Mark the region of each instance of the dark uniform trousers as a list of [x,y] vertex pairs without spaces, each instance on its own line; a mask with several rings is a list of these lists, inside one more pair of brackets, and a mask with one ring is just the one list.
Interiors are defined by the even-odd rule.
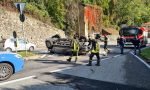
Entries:
[[136,56],[136,51],[138,48],[139,51],[139,55],[141,53],[141,49],[140,45],[134,45],[134,53]]
[[100,58],[99,53],[91,53],[89,57],[90,61],[89,59],[90,63],[89,62],[90,66],[92,61],[93,56],[95,56],[96,54],[97,60],[97,65],[100,65]]

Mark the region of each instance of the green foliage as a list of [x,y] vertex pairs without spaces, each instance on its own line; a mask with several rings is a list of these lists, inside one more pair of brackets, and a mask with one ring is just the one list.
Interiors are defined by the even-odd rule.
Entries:
[[46,5],[47,10],[52,19],[52,22],[58,27],[62,29],[64,28],[65,16],[64,18],[65,12],[65,8],[63,2],[63,0],[49,0]]
[[147,60],[149,63],[150,61],[150,54],[149,56],[150,52],[150,48],[145,48],[147,49],[142,50],[142,52],[140,56]]
[[[126,22],[127,25],[135,25],[139,26],[143,23],[150,21],[150,4],[150,0],[13,0],[14,3],[15,2],[25,2],[27,3],[25,11],[37,18],[45,22],[52,20],[52,23],[58,27],[58,28],[63,29],[68,26],[68,30],[65,31],[70,32],[71,32],[78,29],[79,28],[78,21],[79,21],[78,16],[79,15],[78,8],[79,3],[81,3],[81,2],[85,4],[96,5],[102,8],[103,11],[102,16],[103,21],[103,25],[109,27],[113,25],[114,25],[114,27],[118,28],[116,26],[122,23],[122,22]],[[0,4],[2,2],[6,3],[12,1],[12,0],[0,0]]]
[[23,57],[28,57],[35,56],[37,55],[32,52],[27,51],[27,54],[26,51],[21,51],[17,53],[19,54]]
[[116,21],[117,21],[116,24],[120,23],[124,21],[127,21],[127,24],[130,25],[134,25],[139,26],[143,23],[149,21],[150,19],[148,16],[150,15],[149,12],[148,8],[149,9],[145,4],[144,1],[146,0],[141,1],[143,0],[118,0],[118,2],[116,4],[114,9],[115,9],[113,13],[116,13],[117,14]]
[[26,3],[26,5],[25,9],[27,12],[31,12],[32,16],[33,15],[40,20],[44,22],[49,21],[47,20],[51,20],[47,18],[49,18],[49,15],[44,6],[45,5],[33,3]]
[[75,33],[77,33],[75,31],[79,30],[79,10],[78,5],[80,1],[78,0],[65,0],[64,4],[65,6],[66,12],[65,17],[65,21],[64,26],[65,24],[64,31],[67,33],[65,34],[70,36],[74,34]]

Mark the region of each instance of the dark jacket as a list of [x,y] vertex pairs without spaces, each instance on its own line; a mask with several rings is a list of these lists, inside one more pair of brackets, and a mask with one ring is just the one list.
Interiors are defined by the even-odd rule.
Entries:
[[123,46],[125,43],[125,39],[124,38],[120,38],[119,41],[119,45]]
[[106,36],[104,36],[104,42],[106,45],[108,41],[108,37]]
[[134,38],[134,40],[133,38],[131,42],[134,43],[132,44],[136,46],[140,45],[140,40],[136,38]]

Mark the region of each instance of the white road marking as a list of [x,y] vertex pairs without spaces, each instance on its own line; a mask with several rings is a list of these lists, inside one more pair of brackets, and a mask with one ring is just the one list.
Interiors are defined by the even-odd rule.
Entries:
[[[66,67],[68,68],[59,69],[55,69],[57,70],[50,71],[51,73],[58,72],[69,69],[71,69],[71,67]],[[115,57],[115,58],[121,55],[119,54],[120,55],[115,55],[115,56],[103,59],[100,60],[102,61],[113,58]],[[96,63],[96,61],[92,61],[95,63]],[[81,65],[85,65],[87,64],[83,64]]]
[[134,56],[140,61],[147,67],[150,69],[150,65],[148,64],[142,59],[136,55],[133,54],[133,52],[129,52]]
[[122,55],[120,54],[118,55],[112,56],[116,58],[117,57]]
[[[121,56],[121,54],[117,54],[119,55],[116,55],[112,57],[101,59],[101,61],[107,60],[110,59],[115,58],[119,56]],[[93,61],[95,63],[98,61]],[[84,63],[84,65],[85,65],[85,64]]]
[[18,79],[5,82],[0,83],[0,86],[13,83],[26,80],[29,79],[37,77],[35,76],[29,76],[27,77],[26,77]]
[[58,72],[69,69],[71,69],[71,67],[66,67],[68,68],[59,69],[55,69],[57,70],[50,71],[51,73]]
[[46,53],[45,55],[43,55],[39,58],[43,58],[46,57]]
[[[29,79],[35,78],[37,76],[32,75],[34,76],[30,76],[18,79],[10,81],[0,83],[0,86],[13,83],[26,80]],[[69,69],[71,69],[71,67],[66,67],[68,68],[59,69],[55,69],[57,70],[50,71],[51,73],[58,72]],[[113,57],[117,58],[116,57],[120,56],[120,53],[119,55],[115,55],[115,56],[103,59],[100,60],[102,61],[113,58]],[[45,55],[42,56],[45,57]],[[97,61],[92,61],[95,62]]]

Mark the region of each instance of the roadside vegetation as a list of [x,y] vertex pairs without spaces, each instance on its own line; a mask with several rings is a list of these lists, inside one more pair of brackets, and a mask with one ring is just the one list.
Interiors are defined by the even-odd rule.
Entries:
[[148,48],[147,48],[143,50],[142,51],[141,55],[139,55],[147,61],[145,62],[149,62],[150,64],[150,47]]
[[23,57],[27,57],[36,56],[38,54],[35,54],[32,52],[27,51],[27,53],[26,55],[26,51],[21,51],[17,52],[19,54]]
[[103,26],[112,28],[119,29],[119,25],[123,23],[127,24],[128,25],[134,25],[139,26],[143,23],[150,21],[150,4],[150,0],[0,0],[0,3],[2,6],[7,6],[4,4],[6,4],[10,3],[10,5],[6,5],[9,6],[10,6],[14,7],[13,3],[16,2],[26,2],[26,4],[25,13],[26,13],[48,24],[52,24],[51,23],[56,27],[61,29],[65,31],[68,35],[72,32],[78,29],[78,15],[79,5],[83,4],[96,5],[101,8],[102,8],[102,18]]

